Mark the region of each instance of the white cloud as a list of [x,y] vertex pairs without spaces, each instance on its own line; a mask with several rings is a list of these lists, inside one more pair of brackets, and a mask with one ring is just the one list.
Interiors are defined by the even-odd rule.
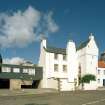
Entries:
[[23,58],[17,57],[12,57],[14,58],[9,59],[11,58],[7,58],[3,59],[3,63],[6,64],[20,64],[25,63],[25,60]]
[[[19,10],[16,12],[11,14],[3,13],[0,14],[0,46],[5,47],[22,47],[26,46],[31,43],[35,41],[39,38],[41,33],[43,33],[47,35],[47,37],[50,32],[52,33],[57,31],[58,30],[58,26],[57,25],[52,17],[52,12],[50,12],[47,14],[43,14],[39,11],[35,9],[30,6],[31,7],[29,7],[24,11],[23,12]],[[46,17],[45,19],[43,18]]]
[[52,17],[53,16],[53,12],[51,10],[51,13],[50,11],[46,17],[48,27],[48,31],[55,32],[59,29],[59,28],[55,22]]

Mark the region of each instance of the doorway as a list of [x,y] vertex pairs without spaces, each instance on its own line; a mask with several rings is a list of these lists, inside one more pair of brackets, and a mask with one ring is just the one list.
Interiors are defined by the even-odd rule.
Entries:
[[37,89],[39,87],[40,81],[41,80],[33,80],[32,87],[33,88]]
[[103,79],[103,86],[105,86],[105,79]]
[[37,89],[39,86],[40,80],[33,80],[31,85],[21,85],[21,88],[28,89]]
[[10,87],[10,80],[8,79],[0,79],[0,89],[9,89]]

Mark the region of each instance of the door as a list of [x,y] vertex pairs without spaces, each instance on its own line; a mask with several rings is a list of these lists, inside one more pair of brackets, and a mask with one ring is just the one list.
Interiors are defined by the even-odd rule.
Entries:
[[103,79],[103,86],[105,86],[105,79]]

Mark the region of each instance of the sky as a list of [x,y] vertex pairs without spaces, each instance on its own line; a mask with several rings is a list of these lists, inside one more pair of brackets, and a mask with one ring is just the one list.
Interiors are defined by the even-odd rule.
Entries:
[[100,53],[102,53],[105,49],[105,0],[0,0],[0,51],[3,58],[4,59],[12,60],[16,58],[16,60],[22,59],[28,60],[36,64],[38,63],[40,52],[40,39],[43,35],[47,37],[47,41],[48,45],[49,45],[62,48],[66,48],[66,45],[69,40],[73,40],[75,41],[77,46],[82,42],[87,40],[89,36],[90,33],[93,33],[94,36],[96,41],[99,48]]

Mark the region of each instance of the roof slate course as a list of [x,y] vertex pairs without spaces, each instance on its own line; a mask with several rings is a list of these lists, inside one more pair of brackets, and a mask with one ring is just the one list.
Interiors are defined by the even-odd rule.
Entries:
[[66,54],[66,49],[61,48],[51,47],[48,46],[47,48],[44,48],[47,52],[59,54]]
[[[47,48],[44,47],[45,51],[52,53],[61,54],[66,54],[66,49],[62,48],[50,47],[52,46],[47,46]],[[85,47],[86,47],[90,40],[89,38],[87,41],[81,43],[76,49],[77,50],[79,50]]]

